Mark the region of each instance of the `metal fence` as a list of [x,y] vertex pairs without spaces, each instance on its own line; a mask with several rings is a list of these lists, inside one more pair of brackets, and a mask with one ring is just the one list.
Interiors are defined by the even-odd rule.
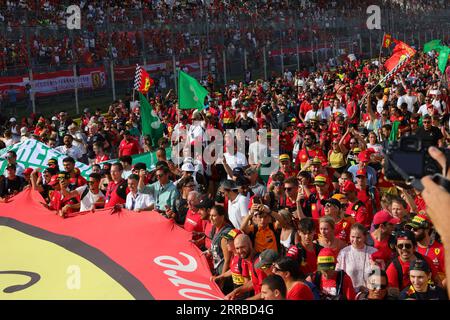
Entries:
[[[427,41],[437,38],[448,42],[450,38],[450,9],[441,9],[426,13],[413,13],[385,7],[381,17],[381,30],[369,30],[366,25],[367,15],[365,11],[356,9],[342,13],[331,10],[312,16],[302,16],[298,12],[286,11],[277,12],[276,16],[262,17],[256,20],[237,15],[232,18],[218,15],[209,16],[206,12],[188,21],[162,22],[137,10],[125,12],[128,22],[113,22],[107,19],[101,23],[92,23],[79,30],[71,31],[62,26],[47,26],[27,27],[23,25],[9,28],[0,24],[1,35],[17,46],[25,46],[27,53],[26,61],[9,64],[5,61],[6,67],[0,71],[0,76],[27,75],[31,73],[41,73],[60,70],[72,70],[75,64],[81,67],[103,66],[107,72],[107,84],[103,89],[79,93],[79,104],[91,100],[93,96],[114,99],[125,94],[132,84],[132,79],[125,81],[115,81],[114,70],[119,67],[168,61],[168,69],[155,72],[150,75],[158,81],[163,80],[167,84],[166,89],[176,88],[175,71],[183,66],[179,61],[198,61],[201,67],[191,72],[196,78],[204,80],[210,73],[220,86],[232,79],[244,79],[246,71],[250,71],[252,79],[267,78],[275,74],[280,74],[286,69],[293,70],[318,67],[325,64],[340,64],[340,57],[352,53],[363,59],[379,57],[383,32],[390,33],[393,37],[419,48]],[[48,39],[63,46],[66,53],[59,63],[52,62],[52,57],[37,53],[33,43],[35,38]],[[96,50],[101,56],[94,55],[89,65],[81,54],[74,54],[81,38],[85,41],[80,46],[90,47],[95,42]],[[38,104],[73,101],[74,94],[66,94],[55,97],[39,98]],[[25,20],[30,18],[24,10]],[[206,65],[201,64],[206,59]]]

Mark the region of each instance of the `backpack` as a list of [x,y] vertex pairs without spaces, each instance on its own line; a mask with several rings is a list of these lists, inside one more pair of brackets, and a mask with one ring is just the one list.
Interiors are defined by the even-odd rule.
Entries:
[[[393,259],[391,263],[393,264],[396,270],[398,279],[399,289],[400,291],[404,289],[403,280],[403,273],[402,268],[397,255],[397,257]],[[415,255],[417,259],[420,259],[426,261],[424,256],[421,254],[417,252],[414,252]]]
[[[280,242],[280,232],[276,230],[275,231],[274,225],[273,223],[269,223],[269,227],[272,232],[274,233],[277,247],[278,254],[282,252],[282,246]],[[258,225],[254,224],[254,231],[249,235],[252,242],[253,246],[255,246],[255,243],[256,235],[258,231]]]
[[311,290],[313,294],[314,298],[314,300],[321,300],[320,291],[318,287],[313,283],[308,281],[304,281],[303,283],[307,285]]
[[89,192],[89,187],[86,187],[82,194],[81,194],[80,198],[80,202],[86,197]]
[[342,292],[343,286],[343,282],[345,273],[343,270],[339,270],[338,272],[337,270],[336,287],[336,295],[334,296],[324,293],[320,290],[321,279],[322,273],[319,271],[316,272],[314,276],[313,283],[318,289],[320,293],[320,300],[346,300],[345,296]]

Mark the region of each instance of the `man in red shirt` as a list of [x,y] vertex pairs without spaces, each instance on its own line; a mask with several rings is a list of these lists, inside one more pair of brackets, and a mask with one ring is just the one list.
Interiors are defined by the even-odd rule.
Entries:
[[365,226],[366,228],[370,228],[371,218],[364,203],[357,198],[357,190],[355,185],[352,181],[346,180],[341,188],[341,193],[345,194],[345,195],[348,200],[348,206],[346,210],[346,213],[354,218],[356,222],[361,224]]
[[125,131],[124,134],[124,139],[120,142],[119,149],[119,157],[127,155],[130,156],[134,155],[139,153],[140,149],[139,143],[131,136],[130,131]]
[[300,237],[300,242],[295,245],[291,246],[286,254],[286,256],[298,261],[299,263],[301,272],[306,276],[311,274],[317,271],[317,257],[319,253],[322,248],[320,245],[313,242],[315,235],[315,226],[314,221],[310,218],[302,218],[299,223],[297,232]]
[[126,197],[129,192],[127,185],[127,180],[123,179],[122,176],[123,171],[123,167],[121,163],[112,164],[110,173],[113,181],[110,182],[107,187],[105,201],[105,208],[113,207],[117,204],[121,205],[126,203]]
[[320,158],[321,160],[325,162],[326,158],[323,152],[320,147],[316,145],[316,137],[313,133],[309,132],[304,135],[304,147],[298,151],[297,157],[295,161],[296,169],[303,168],[309,159],[312,159],[316,157]]
[[[261,299],[261,290],[262,282],[267,275],[261,268],[256,268],[255,265],[260,261],[260,257],[256,252],[253,247],[252,242],[249,236],[244,234],[241,234],[236,237],[234,241],[236,252],[244,261],[246,268],[251,276],[251,280],[243,285],[235,289],[224,298],[227,300],[233,300],[253,290],[255,295],[248,299],[253,300],[257,300]],[[266,269],[271,271],[271,268]]]
[[367,185],[367,169],[363,168],[356,171],[356,187],[358,191],[357,194],[357,198],[365,204],[369,215],[372,217],[373,213],[380,209],[380,198],[379,193],[376,188]]
[[[403,230],[397,233],[396,242],[396,246],[398,257],[394,258],[386,271],[388,278],[388,291],[395,295],[400,292],[411,284],[409,274],[410,263],[419,258],[424,260],[428,263],[432,270],[432,276],[434,281],[437,277],[436,269],[431,260],[415,251],[417,246],[414,233],[408,230]],[[439,279],[434,283],[439,285]]]
[[386,211],[382,210],[375,214],[373,221],[373,223],[375,230],[371,233],[370,237],[373,241],[373,244],[369,244],[377,249],[378,249],[377,255],[377,259],[382,261],[374,261],[384,270],[386,266],[390,263],[394,255],[394,253],[391,249],[389,245],[389,239],[392,232],[395,228],[396,224],[400,223],[400,220],[392,216]]
[[442,280],[445,278],[445,254],[443,245],[434,239],[435,235],[432,224],[430,220],[425,214],[419,213],[413,218],[411,222],[404,226],[414,232],[417,243],[417,252],[430,259],[436,268],[438,273],[439,278]]
[[199,212],[199,208],[195,207],[199,204],[199,198],[200,194],[195,191],[190,191],[187,198],[188,209],[184,225],[184,229],[189,232],[196,232],[196,236],[193,235],[193,240],[197,240],[200,238],[197,234],[203,231],[202,225],[202,221],[201,216]]
[[320,292],[321,300],[355,300],[356,295],[351,278],[343,270],[335,271],[336,263],[336,258],[332,249],[330,248],[323,248],[320,252],[317,259],[317,272],[307,278],[307,281],[314,283]]

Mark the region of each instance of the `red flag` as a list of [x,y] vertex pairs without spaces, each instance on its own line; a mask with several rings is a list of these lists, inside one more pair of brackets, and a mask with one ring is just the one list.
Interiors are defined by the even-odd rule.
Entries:
[[89,65],[93,63],[93,56],[91,52],[87,51],[86,51],[83,56],[85,64],[88,64]]
[[396,43],[392,56],[386,61],[384,65],[386,69],[390,72],[391,71],[402,61],[413,56],[416,52],[416,50],[415,50],[406,44],[400,41],[396,40],[393,41]]
[[391,35],[389,34],[384,34],[383,42],[383,46],[384,48],[388,48],[391,45],[392,41],[393,40]]
[[[44,207],[42,196],[35,190],[27,189],[10,199],[9,203],[2,203],[0,211],[0,250],[2,273],[15,275],[19,269],[22,278],[1,277],[0,299],[105,299],[110,300],[135,299],[179,300],[183,299],[223,299],[223,294],[215,282],[210,280],[211,274],[206,258],[196,246],[190,242],[192,234],[179,227],[171,220],[164,218],[156,212],[141,214],[123,209],[119,212],[112,214],[111,208],[76,214],[66,219],[59,218],[54,212]],[[81,269],[81,285],[75,290],[66,284],[68,271],[67,266]],[[31,278],[26,284],[22,285],[27,278]]]
[[152,85],[153,85],[154,81],[145,70],[145,69],[142,68],[141,71],[141,84],[139,90],[141,93],[146,94],[149,90]]

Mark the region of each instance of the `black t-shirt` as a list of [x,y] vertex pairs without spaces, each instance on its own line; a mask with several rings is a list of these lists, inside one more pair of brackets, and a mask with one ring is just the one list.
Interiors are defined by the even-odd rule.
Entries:
[[256,124],[254,120],[250,118],[245,119],[241,118],[237,123],[236,126],[241,129],[245,131],[249,129],[257,127],[256,126]]
[[428,131],[423,128],[425,127],[419,127],[421,128],[417,129],[415,135],[423,140],[429,140],[432,145],[434,146],[438,146],[438,141],[443,138],[443,136],[439,128],[432,126]]
[[96,134],[92,136],[88,136],[87,141],[88,146],[87,150],[87,154],[89,159],[93,159],[95,158],[95,154],[93,150],[93,147],[94,143],[98,142],[102,142],[102,144],[105,140],[105,139],[102,134],[98,133],[96,133]]
[[446,294],[445,290],[441,288],[436,286],[428,285],[428,289],[427,292],[417,292],[414,290],[412,285],[404,289],[400,294],[399,299],[402,300],[408,299],[421,300],[448,300],[447,294]]
[[16,175],[15,179],[11,180],[8,178],[4,178],[0,183],[0,197],[4,197],[10,195],[11,195],[16,191],[20,192],[23,188],[25,183],[25,180],[21,177]]

